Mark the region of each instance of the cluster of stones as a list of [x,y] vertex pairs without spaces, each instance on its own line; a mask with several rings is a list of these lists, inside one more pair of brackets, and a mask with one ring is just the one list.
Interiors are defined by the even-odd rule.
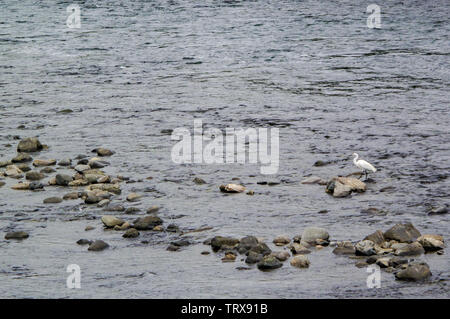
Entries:
[[364,267],[370,264],[375,264],[387,272],[394,273],[396,278],[400,280],[407,280],[418,281],[427,279],[432,275],[428,265],[423,262],[419,262],[408,257],[417,256],[426,253],[432,253],[443,254],[443,249],[445,248],[443,235],[427,234],[422,235],[411,223],[400,223],[393,226],[385,232],[378,230],[363,239],[355,244],[349,241],[339,242],[334,245],[333,253],[339,255],[361,256],[365,260],[357,262],[356,266],[360,267]]
[[282,267],[284,262],[291,258],[290,265],[299,268],[308,268],[310,265],[310,261],[305,255],[311,253],[313,249],[320,249],[329,245],[329,234],[325,229],[317,227],[308,227],[303,232],[301,236],[295,236],[292,240],[286,236],[278,236],[273,241],[274,245],[280,247],[284,246],[284,250],[278,251],[274,251],[262,240],[254,236],[247,236],[240,239],[229,237],[217,236],[203,243],[210,245],[213,251],[219,254],[223,254],[222,262],[234,262],[239,254],[244,262],[249,265],[256,264],[257,268],[263,271],[272,270]]

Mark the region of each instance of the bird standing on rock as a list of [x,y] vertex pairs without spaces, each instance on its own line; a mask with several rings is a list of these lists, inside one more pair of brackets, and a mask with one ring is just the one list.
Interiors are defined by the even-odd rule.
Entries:
[[[367,181],[367,178],[369,171],[374,172],[378,171],[377,170],[375,167],[366,161],[364,160],[358,160],[359,156],[357,153],[353,153],[354,159],[353,158],[353,162],[358,168],[362,169]],[[360,178],[362,175],[361,173],[361,175]]]

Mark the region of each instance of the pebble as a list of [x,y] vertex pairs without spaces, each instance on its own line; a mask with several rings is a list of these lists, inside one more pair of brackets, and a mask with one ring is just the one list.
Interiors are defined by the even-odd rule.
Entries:
[[281,246],[289,244],[291,241],[289,237],[282,235],[278,236],[273,240],[273,243],[277,246]]
[[90,244],[88,248],[89,251],[101,251],[109,247],[109,245],[105,242],[101,240],[96,240]]
[[56,160],[52,159],[45,160],[41,159],[37,159],[33,161],[33,166],[37,167],[48,166],[54,165],[56,164]]
[[39,151],[43,149],[43,146],[37,138],[33,137],[28,137],[30,138],[25,138],[20,141],[17,147],[17,151],[20,152],[34,152]]
[[81,239],[76,242],[79,245],[91,245],[92,243],[92,241],[87,239]]
[[131,193],[126,197],[127,201],[131,202],[135,202],[139,200],[142,196],[136,193]]
[[63,197],[64,200],[75,200],[79,198],[79,193],[77,192],[70,192],[72,193],[65,194]]
[[110,156],[114,154],[114,152],[108,149],[101,147],[100,148],[94,149],[93,152],[96,152],[98,156],[103,156],[101,157]]
[[137,229],[138,230],[150,230],[154,228],[154,227],[162,224],[163,222],[161,218],[154,216],[144,216],[146,217],[141,217],[136,219],[134,222],[133,227]]
[[305,245],[310,244],[315,244],[316,240],[320,239],[328,241],[329,237],[329,235],[327,231],[323,228],[315,227],[307,227],[303,232],[301,238],[301,244]]
[[107,228],[111,228],[117,225],[119,226],[125,223],[124,222],[124,221],[114,216],[109,215],[105,215],[101,217],[102,224],[103,223]]
[[29,154],[25,153],[19,153],[10,161],[13,163],[23,163],[32,161],[32,157]]
[[263,270],[263,271],[276,269],[282,267],[283,264],[276,258],[273,256],[269,256],[271,255],[264,257],[259,263],[258,261],[257,267],[258,269]]
[[229,184],[225,185],[220,185],[219,188],[221,192],[228,193],[240,193],[245,191],[246,189],[244,186],[236,184]]
[[29,234],[26,232],[22,231],[18,231],[16,232],[9,232],[5,235],[5,239],[25,239],[29,237]]
[[62,198],[58,197],[50,197],[45,199],[44,199],[43,203],[46,204],[53,204],[60,203],[64,200]]
[[139,231],[134,228],[131,228],[129,229],[124,233],[122,237],[127,238],[135,238],[139,236],[140,235]]
[[31,181],[35,181],[43,179],[45,176],[45,175],[36,171],[30,171],[26,173],[26,179]]
[[400,271],[395,274],[395,278],[399,280],[418,281],[426,280],[427,279],[432,275],[430,270],[428,264],[424,263],[415,262],[413,263],[408,264],[406,268]]

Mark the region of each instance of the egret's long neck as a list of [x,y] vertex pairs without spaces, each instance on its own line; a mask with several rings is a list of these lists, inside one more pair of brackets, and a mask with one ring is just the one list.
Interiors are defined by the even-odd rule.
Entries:
[[357,160],[359,156],[358,154],[355,154],[355,156],[353,160],[354,164],[356,165]]

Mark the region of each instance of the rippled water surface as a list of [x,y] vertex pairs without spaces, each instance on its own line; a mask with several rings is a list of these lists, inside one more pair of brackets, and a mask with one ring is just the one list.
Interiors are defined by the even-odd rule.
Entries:
[[[41,204],[45,197],[65,195],[69,190],[47,186],[45,192],[14,191],[9,187],[18,181],[6,178],[0,190],[0,297],[96,298],[213,297],[295,298],[314,297],[411,297],[440,298],[448,295],[449,265],[448,251],[442,256],[428,254],[418,258],[429,263],[433,276],[428,284],[396,282],[393,274],[383,273],[381,289],[366,289],[367,269],[354,267],[355,260],[332,255],[330,247],[310,254],[311,267],[304,271],[286,264],[276,271],[236,270],[244,262],[222,263],[218,254],[200,255],[210,248],[201,242],[215,235],[264,237],[270,243],[277,234],[298,235],[308,226],[326,227],[332,240],[359,240],[377,229],[386,230],[397,222],[411,221],[422,233],[439,233],[449,240],[448,215],[428,216],[428,207],[449,204],[449,31],[450,3],[446,1],[381,2],[382,29],[367,29],[367,1],[27,1],[5,0],[0,5],[0,159],[13,158],[19,138],[36,136],[50,148],[33,157],[68,159],[102,146],[115,150],[105,171],[110,174],[129,176],[135,183],[122,183],[122,194],[112,201],[143,209],[157,204],[165,224],[175,223],[183,230],[209,226],[212,230],[185,235],[197,243],[176,252],[165,251],[169,242],[180,237],[171,233],[142,232],[137,240],[124,240],[121,232],[103,230],[99,217],[105,213],[99,208],[85,205],[81,200],[52,205]],[[261,176],[258,164],[205,165],[172,163],[170,130],[180,127],[193,128],[193,119],[202,119],[205,128],[275,127],[280,129],[280,165],[278,175]],[[326,178],[355,172],[350,155],[356,151],[379,168],[365,193],[342,199],[326,195],[324,186],[299,184],[305,176],[316,175]],[[218,185],[231,182],[236,177],[256,195],[225,195],[219,192]],[[78,263],[82,272],[82,289],[66,289],[66,266]],[[75,243],[79,238],[104,239],[112,248],[96,254]],[[67,5],[77,2],[81,8],[81,29],[66,28]],[[3,240],[5,232],[24,229],[31,237],[21,242]],[[126,203],[125,196],[133,191],[146,195],[139,203]],[[384,216],[361,214],[361,210],[372,206],[389,212]],[[200,186],[191,181],[198,175],[208,183]],[[141,213],[117,216],[133,221]],[[257,184],[262,180],[280,182],[273,186]],[[319,168],[313,165],[319,160],[332,162]],[[97,228],[91,232],[83,231],[88,224]]]

